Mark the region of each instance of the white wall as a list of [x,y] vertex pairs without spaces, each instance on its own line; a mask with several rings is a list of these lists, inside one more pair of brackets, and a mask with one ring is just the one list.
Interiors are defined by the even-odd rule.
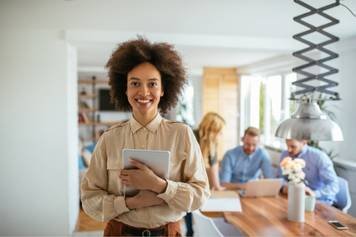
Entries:
[[77,87],[77,83],[78,79],[77,72],[77,53],[76,48],[71,45],[67,45],[67,77],[66,84],[67,115],[66,120],[68,126],[67,137],[67,142],[68,150],[67,155],[68,165],[67,163],[68,170],[67,174],[68,194],[67,192],[68,204],[67,208],[68,212],[68,224],[69,224],[67,232],[72,233],[75,228],[79,212],[79,183],[78,156],[77,158],[78,150],[78,139],[77,110],[78,112],[77,103],[78,100],[77,95],[78,90]]
[[353,162],[356,164],[356,155],[353,149],[354,145],[354,137],[356,133],[356,128],[355,123],[356,119],[355,98],[356,79],[355,81],[356,69],[355,65],[356,57],[356,36],[342,41],[336,44],[338,45],[333,50],[339,54],[339,58],[328,64],[339,69],[339,73],[330,79],[340,83],[334,90],[340,93],[341,101],[328,101],[327,106],[335,115],[337,123],[339,124],[343,132],[344,137],[344,141],[336,142],[322,142],[321,146],[331,151],[335,154],[337,154],[337,159],[345,160]]
[[71,171],[68,170],[70,159],[76,159],[71,161],[72,165],[77,164],[76,149],[75,144],[69,145],[73,140],[73,133],[75,133],[76,113],[74,115],[75,95],[70,95],[75,89],[68,90],[73,85],[69,85],[67,60],[68,54],[67,48],[60,31],[54,30],[12,29],[2,28],[0,42],[0,64],[1,68],[0,93],[0,106],[1,110],[0,123],[1,140],[0,145],[0,157],[1,161],[0,172],[0,219],[0,235],[68,235],[74,226],[73,217],[76,213],[68,207],[79,209],[72,200],[78,201],[78,196],[69,198],[69,194],[73,187],[69,188],[69,183],[74,183],[77,168],[73,166]]
[[343,131],[344,141],[339,144],[339,152],[340,159],[356,161],[355,145],[356,125],[355,127],[356,115],[355,102],[356,96],[355,92],[356,86],[356,69],[355,65],[356,57],[356,37],[351,39],[344,42],[344,49],[340,53],[340,58],[337,66],[340,71],[338,75],[339,81],[339,90],[340,96],[342,100],[338,102],[336,113],[337,120],[338,120]]

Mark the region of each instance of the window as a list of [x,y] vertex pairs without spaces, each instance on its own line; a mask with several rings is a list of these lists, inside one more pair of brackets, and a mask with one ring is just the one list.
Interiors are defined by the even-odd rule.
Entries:
[[272,75],[263,77],[255,75],[242,76],[241,81],[241,127],[245,128],[249,126],[254,126],[259,128],[262,134],[261,138],[263,144],[278,148],[285,148],[284,141],[274,135],[277,128],[281,121],[288,118],[295,111],[296,107],[295,102],[289,100],[291,90],[294,89],[291,83],[296,80],[296,73],[283,74],[281,73],[277,73]]
[[266,142],[273,146],[278,146],[278,144],[275,144],[274,134],[278,126],[278,125],[282,118],[281,113],[283,109],[282,106],[282,76],[280,75],[269,76],[265,81],[265,98],[266,102],[265,119],[267,126],[265,126],[263,134],[264,134]]

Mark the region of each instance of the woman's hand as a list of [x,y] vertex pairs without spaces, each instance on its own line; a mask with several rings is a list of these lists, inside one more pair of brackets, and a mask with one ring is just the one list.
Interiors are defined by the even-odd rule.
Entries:
[[160,205],[164,203],[165,202],[161,199],[157,197],[157,194],[151,191],[143,190],[141,190],[138,194],[133,197],[130,197],[126,198],[126,204],[129,209],[134,209],[152,206]]
[[140,190],[150,190],[156,193],[163,193],[166,188],[167,184],[166,180],[163,179],[158,176],[148,167],[144,164],[136,160],[131,159],[130,163],[138,169],[125,169],[120,172],[120,177],[122,184],[133,187]]

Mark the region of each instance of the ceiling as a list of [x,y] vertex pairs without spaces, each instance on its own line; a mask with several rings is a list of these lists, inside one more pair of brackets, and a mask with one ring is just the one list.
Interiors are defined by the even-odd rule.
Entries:
[[[189,70],[191,74],[199,74],[203,66],[226,67],[235,67],[240,65],[244,65],[267,58],[273,57],[279,53],[278,51],[264,50],[259,51],[251,50],[246,50],[238,48],[207,47],[188,46],[176,45],[176,48],[182,57],[185,67]],[[79,68],[83,71],[93,70],[99,73],[109,58],[113,49],[116,48],[116,44],[107,44],[99,47],[78,47],[78,56]]]
[[[65,38],[78,49],[78,66],[83,71],[102,71],[112,51],[116,48],[118,43],[142,34],[152,41],[166,41],[174,44],[182,56],[185,64],[191,74],[201,71],[203,66],[234,66],[238,67],[281,55],[285,55],[303,47],[292,39],[292,35],[300,32],[305,29],[291,19],[295,16],[307,11],[290,0],[193,0],[189,1],[173,0],[152,0],[148,1],[138,0],[58,0],[54,1],[40,0],[25,1],[17,0],[5,0],[0,2],[0,27],[16,27],[48,29],[59,29],[65,32]],[[332,27],[327,30],[344,39],[356,36],[356,19],[344,8],[339,6],[327,12],[340,20],[340,24]],[[343,0],[342,2],[356,13],[356,0]],[[309,3],[324,5],[334,1],[324,0],[310,0]],[[321,23],[320,19],[314,17],[311,21]],[[16,19],[8,23],[6,19]]]
[[[270,0],[266,1],[258,0],[243,1],[239,0],[227,1],[192,1],[188,2],[180,1],[152,1],[140,4],[136,1],[122,1],[124,9],[119,10],[118,16],[126,22],[120,26],[120,32],[126,32],[127,38],[133,38],[139,34],[156,41],[167,41],[175,44],[182,56],[185,64],[191,74],[200,74],[203,66],[239,67],[281,55],[289,54],[293,51],[305,46],[299,44],[292,39],[292,35],[300,32],[305,29],[291,19],[306,10],[291,1],[281,0]],[[78,46],[78,53],[79,65],[83,67],[103,67],[119,41],[115,41],[115,36],[105,43],[98,40],[93,44],[85,44]],[[328,11],[328,13],[339,19],[341,23],[328,29],[328,30],[343,39],[356,36],[356,19],[345,8],[339,7]],[[350,0],[342,1],[356,11],[356,1]],[[308,19],[319,24],[325,22],[322,18],[315,17]],[[320,0],[317,2],[325,4],[331,1]]]

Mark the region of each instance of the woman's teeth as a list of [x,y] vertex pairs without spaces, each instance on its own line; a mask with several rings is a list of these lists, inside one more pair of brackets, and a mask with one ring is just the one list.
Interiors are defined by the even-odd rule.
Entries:
[[146,100],[140,99],[136,100],[140,103],[149,103],[150,101],[151,100],[145,99]]

